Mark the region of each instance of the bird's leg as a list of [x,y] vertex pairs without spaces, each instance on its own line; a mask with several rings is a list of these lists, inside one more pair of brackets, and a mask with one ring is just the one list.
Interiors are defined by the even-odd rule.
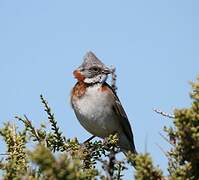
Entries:
[[94,138],[96,137],[94,135],[92,136],[85,141],[84,141],[83,145],[84,144],[90,141]]

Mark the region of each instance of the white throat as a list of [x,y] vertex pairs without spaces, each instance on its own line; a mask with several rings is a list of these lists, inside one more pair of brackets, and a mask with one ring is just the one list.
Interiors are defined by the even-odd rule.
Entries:
[[98,83],[96,82],[103,83],[107,80],[107,77],[109,77],[105,74],[100,74],[96,76],[91,78],[86,78],[85,77],[84,82],[89,84],[94,83]]

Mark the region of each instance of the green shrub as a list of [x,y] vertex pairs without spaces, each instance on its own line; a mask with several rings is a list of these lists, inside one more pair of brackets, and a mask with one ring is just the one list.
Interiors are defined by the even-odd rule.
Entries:
[[[192,180],[199,179],[199,77],[197,83],[191,83],[192,87],[192,91],[190,94],[192,101],[191,107],[182,109],[177,109],[174,111],[173,122],[173,126],[164,128],[167,137],[167,141],[172,145],[171,149],[165,154],[168,158],[168,176],[163,176],[163,173],[159,167],[155,167],[149,154],[142,154],[134,155],[130,153],[122,160],[117,160],[115,155],[118,151],[117,144],[117,134],[111,135],[104,140],[92,141],[87,141],[81,144],[76,138],[72,139],[66,139],[57,124],[57,122],[47,102],[42,95],[40,97],[49,120],[50,124],[50,128],[41,125],[39,129],[35,128],[30,120],[25,116],[15,118],[24,124],[24,129],[20,129],[14,124],[7,122],[0,130],[0,134],[5,142],[7,147],[7,151],[0,162],[0,169],[2,172],[2,178],[6,180],[15,179],[45,180],[82,179],[122,179],[126,169],[130,165],[135,169],[134,178],[140,180],[158,180],[167,179]],[[167,116],[170,118],[173,116]],[[35,148],[29,148],[33,146]],[[164,113],[159,113],[164,115]]]

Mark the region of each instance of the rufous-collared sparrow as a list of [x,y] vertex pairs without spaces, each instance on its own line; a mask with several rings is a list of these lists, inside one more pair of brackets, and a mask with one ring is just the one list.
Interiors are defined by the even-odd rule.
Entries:
[[102,63],[92,52],[89,52],[85,55],[83,64],[73,72],[74,76],[78,81],[74,87],[71,94],[71,103],[77,118],[82,126],[89,132],[93,135],[99,137],[104,138],[112,134],[117,133],[118,137],[118,145],[123,152],[131,151],[132,153],[136,153],[133,136],[132,130],[126,114],[115,91],[106,83],[106,79],[111,72],[111,70]]

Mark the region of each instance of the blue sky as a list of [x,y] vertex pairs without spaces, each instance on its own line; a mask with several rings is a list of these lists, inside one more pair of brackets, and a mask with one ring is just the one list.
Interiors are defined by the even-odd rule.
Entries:
[[[41,93],[47,98],[56,115],[59,124],[66,137],[78,137],[82,142],[90,136],[79,124],[69,104],[69,97],[71,89],[75,83],[71,72],[81,64],[83,56],[88,50],[92,50],[107,66],[114,65],[117,71],[118,95],[127,113],[133,129],[137,148],[139,152],[149,151],[157,164],[166,171],[167,160],[157,145],[158,143],[165,151],[170,147],[159,135],[164,125],[170,125],[172,121],[153,113],[153,108],[160,108],[165,111],[172,112],[173,108],[185,107],[191,105],[188,93],[190,91],[189,80],[194,80],[199,72],[199,20],[198,1],[172,0],[161,1],[157,0],[144,0],[138,1],[128,0],[124,1],[114,0],[104,1],[106,0],[96,1],[87,0],[81,1],[54,1],[50,0],[38,1],[12,1],[0,0],[0,81],[1,85],[0,102],[0,124],[7,120],[13,120],[15,115],[21,115],[26,114],[33,122],[37,126],[46,119],[39,97]],[[127,172],[126,178],[130,177],[131,173]]]

